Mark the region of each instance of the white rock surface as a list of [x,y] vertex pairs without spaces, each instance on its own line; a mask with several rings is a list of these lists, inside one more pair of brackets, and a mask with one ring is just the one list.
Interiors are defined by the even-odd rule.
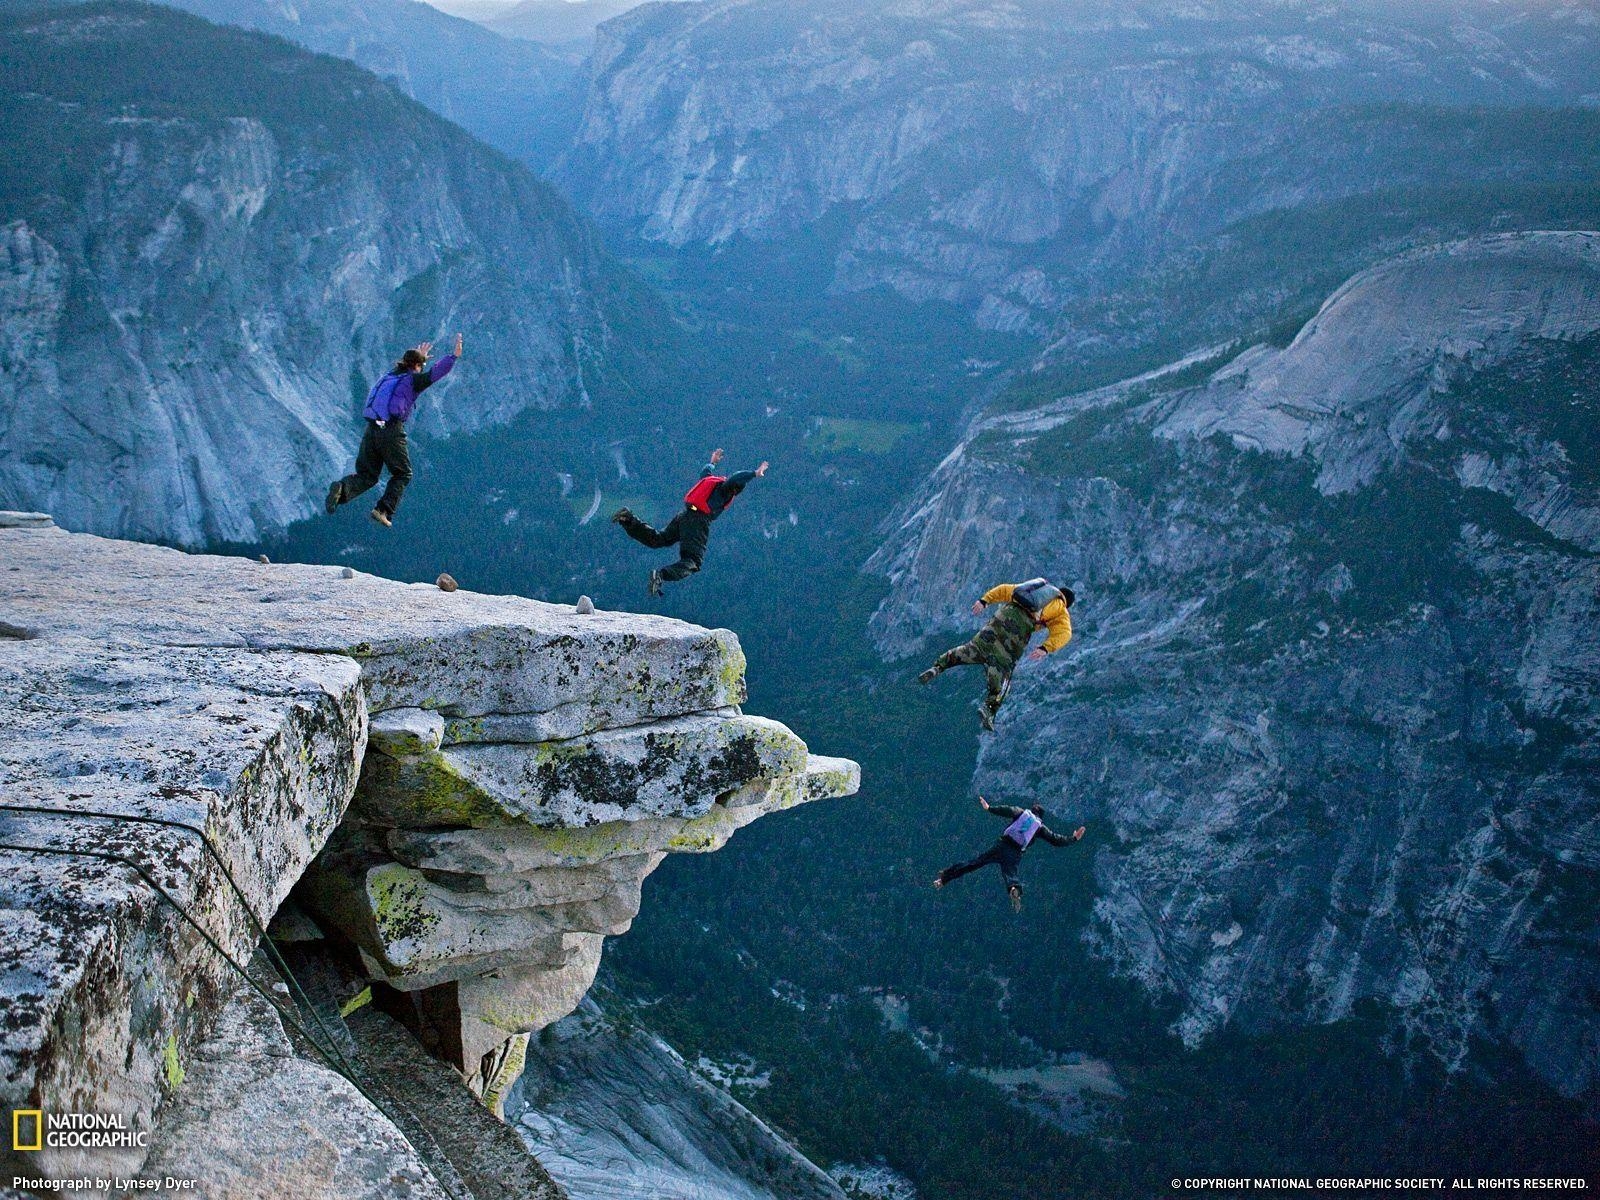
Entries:
[[164,1113],[142,1173],[147,1178],[200,1180],[206,1200],[316,1200],[454,1200],[400,1131],[343,1075],[297,1055],[272,1007],[259,994],[242,988],[230,999],[213,1034],[199,1045],[175,1100]]
[[1493,367],[1534,340],[1564,340],[1590,333],[1600,324],[1600,233],[1553,232],[1480,238],[1412,252],[1356,276],[1334,293],[1286,349],[1259,347],[1242,354],[1203,387],[1186,396],[1156,428],[1168,437],[1228,436],[1241,448],[1267,453],[1311,454],[1320,465],[1316,486],[1327,495],[1362,488],[1401,459],[1412,441],[1449,434],[1449,390],[1469,373]]
[[[355,662],[330,656],[192,648],[110,647],[84,638],[44,636],[24,641],[0,638],[0,804],[138,815],[186,823],[206,831],[257,916],[268,919],[338,823],[355,785],[365,737],[366,712]],[[196,1038],[204,1035],[208,1004],[236,981],[229,967],[129,865],[84,856],[0,850],[0,1106],[122,1113],[145,1128]],[[143,870],[235,959],[248,958],[257,934],[197,836],[184,830],[114,820],[0,811],[0,843],[116,855]],[[132,1168],[140,1155],[46,1151],[29,1159],[31,1169],[65,1173]],[[6,548],[21,531],[0,531],[0,578],[7,570]],[[51,578],[59,585],[71,567],[65,560]]]
[[[304,650],[350,656],[360,662],[371,709],[426,708],[458,720],[508,714],[525,719],[530,740],[564,737],[739,703],[744,699],[744,658],[731,631],[701,629],[669,618],[602,612],[578,620],[568,606],[463,591],[447,594],[428,584],[407,585],[366,575],[345,581],[335,567],[278,565],[269,571],[246,559],[202,555],[48,529],[9,531],[0,555],[0,618],[52,637],[76,635],[114,643]],[[64,580],[63,561],[73,569]]]
[[525,1072],[506,1107],[529,1146],[574,1200],[799,1200],[845,1200],[841,1188],[725,1090],[695,1073],[674,1050],[644,1028],[622,1029],[589,1000],[529,1046]]
[[[299,905],[357,948],[374,981],[417,996],[417,1031],[477,1089],[502,1083],[507,1049],[574,1008],[593,981],[605,936],[625,930],[639,910],[642,881],[669,851],[711,851],[756,817],[858,787],[854,763],[810,758],[803,742],[780,724],[741,714],[744,659],[734,635],[671,621],[403,584],[326,569],[188,554],[0,520],[0,776],[5,803],[101,809],[189,821],[206,829],[264,923],[297,884]],[[239,982],[169,907],[120,863],[0,849],[0,1098],[17,1105],[127,1113],[146,1128],[183,1079],[196,1045],[212,1037],[215,1006]],[[0,809],[0,842],[21,847],[96,849],[136,860],[240,962],[257,937],[194,836],[178,831]],[[310,1147],[283,1195],[359,1195],[384,1161],[405,1177],[402,1134],[349,1161]],[[252,1068],[258,1046],[205,1086],[235,1090],[245,1113],[272,1110],[291,1076]],[[33,1169],[131,1171],[141,1153],[40,1156]],[[217,1162],[218,1195],[244,1194],[251,1171]],[[194,1154],[171,1141],[163,1152],[174,1164],[196,1166]],[[422,1179],[393,1195],[432,1195]],[[194,1113],[219,1109],[209,1091]]]

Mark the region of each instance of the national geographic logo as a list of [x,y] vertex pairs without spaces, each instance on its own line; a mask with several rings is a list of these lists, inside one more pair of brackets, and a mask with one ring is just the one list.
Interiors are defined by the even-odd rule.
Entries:
[[43,1149],[44,1121],[42,1110],[14,1110],[12,1116],[12,1142],[14,1151],[37,1151]]
[[60,1149],[149,1148],[149,1131],[133,1129],[125,1116],[89,1113],[46,1113],[41,1110],[13,1110],[12,1115],[12,1145],[14,1151],[25,1152]]

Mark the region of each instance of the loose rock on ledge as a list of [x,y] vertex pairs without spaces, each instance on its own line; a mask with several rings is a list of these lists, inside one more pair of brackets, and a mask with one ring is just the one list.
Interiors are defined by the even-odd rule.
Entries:
[[446,592],[455,592],[459,586],[454,578],[447,573],[441,573],[437,578],[436,583],[439,589]]
[[[18,570],[0,601],[0,628],[37,635],[8,641],[0,688],[14,698],[0,745],[0,772],[43,801],[123,811],[129,803],[212,831],[251,908],[270,919],[294,887],[301,945],[343,944],[359,983],[384,983],[395,1018],[493,1110],[533,1033],[575,1008],[592,983],[606,937],[626,930],[640,907],[642,881],[668,853],[713,851],[746,823],[791,806],[856,790],[855,764],[816,757],[784,726],[743,713],[745,658],[734,635],[655,616],[596,611],[576,622],[574,607],[474,593],[442,601],[426,588],[349,572],[355,582],[336,582],[331,569],[198,555],[33,526],[0,532],[0,554]],[[3,855],[6,906],[31,918],[0,926],[0,1102],[67,1109],[105,1096],[155,1130],[152,1159],[168,1167],[212,1111],[243,1114],[326,1075],[269,1052],[203,1085],[222,1001],[240,983],[123,869]],[[384,1113],[350,1110],[351,1140],[314,1130],[294,1168],[309,1200],[358,1195],[360,1180],[409,1179],[413,1200],[430,1194],[424,1174],[450,1165],[410,1158]],[[246,955],[254,933],[195,838],[171,830],[140,844],[163,887],[190,910],[207,912],[229,954]],[[87,816],[6,818],[23,844],[129,848],[123,831]],[[49,1170],[135,1172],[144,1155],[134,1150],[111,1162],[59,1155],[40,1164]],[[224,1170],[257,1182],[283,1166],[242,1147]],[[63,747],[104,769],[63,778],[54,761]],[[167,1104],[187,1074],[198,1108]],[[73,981],[93,974],[93,997]]]

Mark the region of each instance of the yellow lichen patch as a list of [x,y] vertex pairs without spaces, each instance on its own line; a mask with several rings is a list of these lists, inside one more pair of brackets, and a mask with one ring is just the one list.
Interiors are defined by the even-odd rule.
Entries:
[[521,1075],[526,1064],[526,1053],[530,1038],[529,1033],[518,1033],[509,1039],[499,1062],[492,1076],[487,1080],[482,1098],[484,1105],[497,1117],[504,1119],[504,1100],[506,1091]]
[[429,906],[424,877],[420,873],[396,863],[373,868],[367,875],[367,891],[379,940],[392,965],[400,966],[410,957],[409,948],[423,941],[440,924],[440,918]]
[[703,816],[686,821],[678,833],[669,840],[666,847],[669,851],[677,853],[705,853],[719,849],[738,827],[728,810],[719,806]]
[[186,1073],[180,1061],[177,1036],[176,1031],[169,1033],[163,1053],[163,1064],[165,1080],[170,1090],[175,1091],[182,1085],[186,1077]]
[[729,645],[725,644],[726,648],[720,667],[719,680],[727,703],[742,704],[747,697],[745,678],[747,666],[746,658],[736,639]]

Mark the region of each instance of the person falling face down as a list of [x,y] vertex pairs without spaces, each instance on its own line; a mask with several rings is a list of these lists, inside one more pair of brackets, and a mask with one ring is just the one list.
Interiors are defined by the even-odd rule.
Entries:
[[1035,804],[1026,809],[1004,805],[991,805],[980,795],[979,803],[983,810],[1009,823],[995,844],[975,858],[946,867],[934,878],[933,885],[937,890],[953,880],[992,864],[998,864],[1013,910],[1020,911],[1022,896],[1019,868],[1024,854],[1035,840],[1041,840],[1053,846],[1064,847],[1081,840],[1086,832],[1086,826],[1080,826],[1070,835],[1058,834],[1043,823],[1044,811],[1041,805]]
[[[997,606],[987,623],[972,639],[941,654],[918,678],[925,685],[953,666],[972,665],[984,667],[988,694],[980,707],[980,723],[985,730],[993,731],[995,716],[1008,691],[1012,673],[1025,654],[1032,661],[1041,660],[1065,646],[1073,637],[1069,610],[1076,597],[1070,588],[1051,584],[1041,577],[1018,584],[1001,584],[992,588],[971,606],[974,615],[980,615],[991,605]],[[1035,632],[1042,630],[1047,633],[1044,643],[1030,652],[1026,649]]]
[[627,507],[619,508],[610,518],[634,540],[652,549],[662,549],[677,545],[679,552],[678,561],[650,572],[648,590],[651,596],[661,596],[664,583],[680,581],[699,571],[703,564],[708,545],[711,525],[753,479],[765,476],[770,463],[763,460],[756,469],[722,474],[719,465],[725,456],[722,448],[713,450],[697,481],[684,496],[683,506],[664,528],[658,530],[633,514]]

